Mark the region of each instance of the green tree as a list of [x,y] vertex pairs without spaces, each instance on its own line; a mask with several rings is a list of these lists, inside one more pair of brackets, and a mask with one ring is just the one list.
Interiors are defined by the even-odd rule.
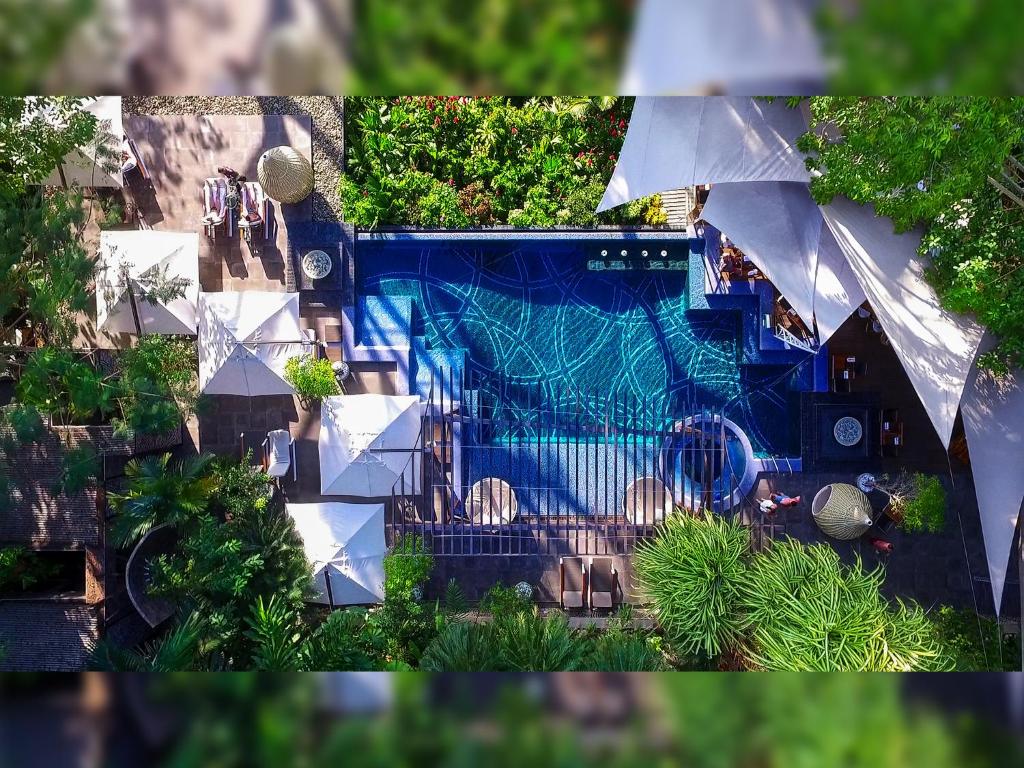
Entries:
[[819,203],[827,203],[840,194],[862,204],[873,204],[878,214],[891,217],[898,231],[920,226],[925,232],[920,251],[932,261],[928,276],[946,307],[975,316],[999,337],[999,346],[979,359],[982,365],[1000,375],[1024,364],[1024,280],[1019,279],[1024,263],[1024,190],[1019,155],[1024,148],[1024,98],[937,97],[931,98],[897,97],[865,98],[815,97],[810,102],[812,122],[827,129],[806,134],[799,142],[810,167],[821,173],[811,181],[812,194]]

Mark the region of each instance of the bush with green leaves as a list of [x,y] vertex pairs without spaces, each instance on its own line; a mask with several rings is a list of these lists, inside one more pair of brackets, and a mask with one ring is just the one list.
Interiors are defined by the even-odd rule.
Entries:
[[155,334],[144,334],[138,338],[136,345],[121,352],[118,357],[117,393],[120,416],[114,423],[124,432],[143,434],[163,434],[177,428],[197,407],[199,396],[196,374],[197,356],[195,340]]
[[317,400],[336,395],[341,394],[341,388],[337,381],[333,371],[331,361],[325,358],[315,358],[310,355],[300,355],[288,359],[285,366],[285,378],[294,388],[299,397],[310,400]]
[[422,537],[410,534],[404,534],[396,541],[385,556],[383,564],[385,578],[384,585],[386,599],[412,599],[414,589],[423,586],[429,578],[434,568],[434,559],[428,550]]
[[714,658],[740,642],[748,622],[739,605],[741,590],[746,579],[749,555],[749,533],[738,525],[709,513],[703,516],[675,513],[668,516],[653,539],[643,542],[637,547],[633,563],[636,578],[641,591],[652,600],[658,621],[672,644],[685,654]]
[[347,98],[345,111],[347,167],[338,187],[345,220],[359,226],[402,225],[455,228],[507,224],[520,227],[585,226],[608,224],[664,225],[668,221],[657,195],[601,214],[595,213],[620,151],[633,101],[629,99],[568,97],[517,99],[498,97]]
[[481,611],[491,614],[496,617],[529,612],[533,609],[533,602],[531,598],[526,597],[518,592],[514,586],[507,586],[503,584],[495,584],[489,588],[480,601],[479,607]]
[[917,473],[913,478],[915,493],[902,504],[902,527],[908,531],[924,531],[932,533],[939,533],[945,528],[947,501],[946,492],[939,477]]
[[102,417],[113,412],[115,407],[116,389],[106,381],[106,377],[79,354],[68,349],[53,347],[43,347],[32,351],[26,359],[15,387],[15,392],[18,402],[53,417],[55,421],[73,424],[87,423],[98,415]]
[[753,557],[741,585],[739,606],[750,625],[749,633],[741,640],[742,652],[751,667],[772,671],[941,671],[952,666],[925,611],[918,605],[897,600],[893,605],[881,594],[884,570],[865,571],[859,561],[853,566],[844,565],[833,547],[822,544],[809,546],[793,540],[775,542],[766,552]]
[[10,591],[26,591],[31,589],[37,584],[51,578],[59,569],[56,565],[47,563],[39,558],[38,554],[20,545],[14,545],[0,548],[0,593],[6,593]]
[[989,617],[980,616],[969,610],[960,610],[944,605],[930,615],[943,648],[953,659],[955,672],[1000,671],[1004,672],[1019,671],[1020,667],[1021,652],[1019,635],[1015,641],[1011,636],[1002,634],[998,621]]

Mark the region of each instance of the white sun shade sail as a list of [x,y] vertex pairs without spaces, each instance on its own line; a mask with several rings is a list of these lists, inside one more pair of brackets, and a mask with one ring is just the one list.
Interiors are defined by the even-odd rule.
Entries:
[[807,95],[822,87],[826,72],[819,39],[814,28],[811,8],[817,0],[687,0],[645,0],[639,9],[619,93],[648,95],[710,92],[711,88],[737,95]]
[[74,150],[65,157],[60,165],[60,171],[56,168],[42,183],[46,186],[62,186],[61,169],[68,185],[76,184],[83,187],[123,188],[121,149],[124,134],[122,119],[122,102],[120,96],[107,96],[85,101],[83,108],[94,115],[98,122],[96,136],[87,146]]
[[303,542],[306,556],[312,567],[313,580],[317,595],[316,602],[333,605],[359,605],[383,602],[384,596],[384,580],[383,559],[386,552],[384,514],[384,504],[355,504],[331,502],[325,503],[286,504],[286,510]]
[[756,264],[805,321],[816,323],[820,343],[824,343],[865,299],[864,292],[828,228],[824,226],[821,213],[811,197],[807,184],[788,182],[750,182],[713,185],[701,214],[702,218],[730,238],[750,260]]
[[917,253],[921,237],[913,233],[894,238],[892,220],[876,216],[872,207],[859,205],[843,198],[836,198],[831,204],[821,207],[826,223],[856,274],[879,321],[910,379],[944,446],[948,448],[960,401],[982,337],[982,328],[971,319],[944,309],[934,289],[925,279],[925,260]]
[[322,400],[319,445],[321,483],[321,494],[373,498],[389,497],[401,478],[405,477],[405,491],[413,491],[418,463],[415,450],[419,444],[422,408],[418,396],[397,396],[365,394],[330,397]]
[[[964,393],[961,406],[982,527],[995,610],[999,614],[1016,527],[1024,498],[1024,371],[1018,370],[1008,377],[997,379],[981,371],[975,365]],[[992,344],[988,336],[983,343],[983,350]]]
[[[130,300],[133,292],[142,333],[195,335],[197,331],[196,313],[199,291],[199,276],[198,263],[199,235],[193,232],[171,232],[155,230],[101,231],[96,277],[97,323],[98,329],[116,333],[138,333]],[[183,294],[165,303],[156,300],[151,291],[160,283],[178,285]]]
[[783,99],[770,102],[744,97],[637,97],[618,162],[598,208],[600,212],[646,196],[699,184],[756,181],[810,181],[803,154],[796,149],[796,140],[808,129],[804,113],[799,109],[790,109]]
[[299,318],[299,295],[295,293],[246,291],[242,292],[199,293],[199,320],[198,332],[200,389],[204,393],[248,396],[292,394],[294,390],[283,378],[285,365],[288,359],[304,353]]

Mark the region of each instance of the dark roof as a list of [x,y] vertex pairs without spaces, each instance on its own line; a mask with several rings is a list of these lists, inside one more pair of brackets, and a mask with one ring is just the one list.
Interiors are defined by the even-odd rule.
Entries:
[[[9,481],[9,499],[0,515],[0,543],[19,543],[39,547],[76,549],[100,543],[99,518],[96,511],[97,489],[93,486],[71,495],[53,493],[53,489],[61,475],[64,447],[59,437],[49,429],[38,442],[17,445],[8,454],[2,445],[14,436],[6,430],[0,430],[0,447],[0,460],[5,466]],[[72,445],[81,441],[72,436]]]
[[90,645],[99,639],[99,619],[95,608],[81,603],[66,603],[47,601],[0,601],[0,639],[4,647],[3,657],[0,661],[0,671],[75,671],[85,668]]

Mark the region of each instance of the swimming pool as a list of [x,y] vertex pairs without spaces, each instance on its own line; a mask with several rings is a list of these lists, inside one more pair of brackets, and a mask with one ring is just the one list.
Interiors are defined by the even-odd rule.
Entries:
[[[357,290],[360,296],[407,297],[412,301],[412,335],[429,350],[464,349],[467,373],[520,384],[523,396],[509,407],[528,408],[537,391],[556,402],[568,393],[584,393],[610,412],[620,402],[643,403],[640,428],[659,428],[651,420],[693,401],[720,408],[746,432],[756,452],[780,455],[793,452],[795,414],[785,366],[743,364],[743,315],[738,310],[690,310],[689,241],[684,238],[660,240],[529,238],[497,240],[361,240],[356,259]],[[636,406],[611,416],[617,422],[637,421]]]

